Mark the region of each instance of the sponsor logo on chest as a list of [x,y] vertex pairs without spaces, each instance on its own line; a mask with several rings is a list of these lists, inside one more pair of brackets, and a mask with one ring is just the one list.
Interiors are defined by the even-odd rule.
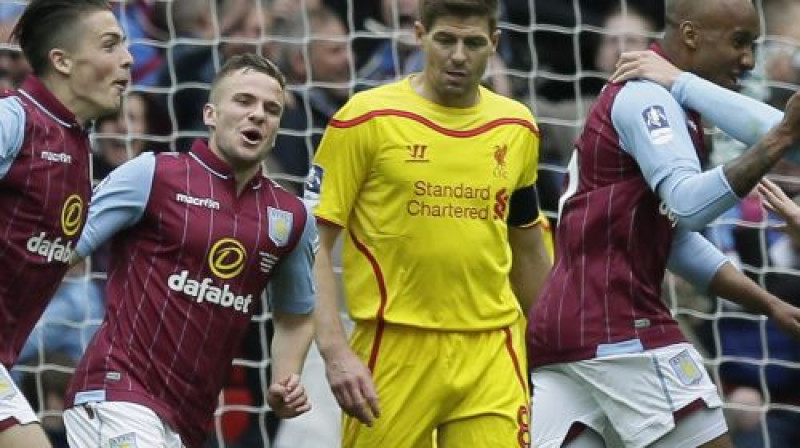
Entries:
[[[57,262],[64,263],[68,263],[72,255],[73,251],[72,241],[61,237],[49,238],[46,232],[42,232],[33,235],[27,240],[26,249],[31,253],[39,255],[45,258],[48,263]],[[83,200],[76,193],[68,197],[63,204],[60,216],[60,223],[63,234],[68,237],[76,236],[81,226],[83,220],[84,208]]]
[[[252,294],[240,295],[231,290],[231,286],[227,283],[217,284],[213,278],[194,279],[189,277],[189,271],[185,269],[169,276],[167,282],[169,289],[183,294],[191,300],[199,304],[206,302],[225,308],[229,308],[248,315],[253,298]],[[221,238],[213,244],[209,252],[207,260],[209,268],[216,278],[222,280],[230,280],[241,275],[246,265],[247,254],[244,245],[234,238]]]

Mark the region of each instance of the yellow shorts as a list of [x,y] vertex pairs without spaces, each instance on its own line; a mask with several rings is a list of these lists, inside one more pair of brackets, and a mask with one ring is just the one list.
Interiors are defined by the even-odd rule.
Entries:
[[524,318],[508,328],[473,332],[443,332],[389,324],[380,327],[375,323],[357,323],[350,343],[354,350],[372,370],[378,393],[381,415],[371,429],[355,419],[345,416],[343,426],[343,448],[464,448],[517,448],[529,446],[529,394],[524,343]]

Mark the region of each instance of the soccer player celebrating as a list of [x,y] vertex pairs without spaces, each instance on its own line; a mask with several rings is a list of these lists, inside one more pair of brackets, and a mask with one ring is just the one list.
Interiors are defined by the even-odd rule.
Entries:
[[[700,114],[731,115],[733,108],[702,99],[685,109],[664,88],[647,80],[608,84],[590,112],[568,169],[569,180],[560,202],[555,266],[530,316],[528,338],[533,387],[532,440],[537,447],[674,447],[678,446],[731,447],[721,408],[721,401],[697,351],[685,341],[675,320],[660,299],[662,279],[667,268],[703,289],[771,317],[783,330],[800,337],[800,311],[760,288],[740,272],[697,231],[748,193],[760,179],[800,138],[800,97],[791,99],[786,115],[765,128],[756,121],[741,120],[737,136],[750,134],[750,147],[743,155],[718,168],[703,172],[698,159],[705,156]],[[736,88],[739,76],[754,66],[753,43],[760,31],[755,9],[749,0],[668,0],[664,39],[653,48],[681,68],[720,85],[704,82],[720,91]]]
[[235,353],[253,315],[261,311],[262,290],[268,289],[274,312],[275,334],[272,347],[272,383],[267,392],[267,402],[279,417],[293,417],[310,409],[298,376],[312,338],[313,288],[311,270],[317,238],[315,222],[299,199],[262,175],[261,163],[273,146],[284,104],[285,79],[273,63],[259,56],[248,54],[231,57],[216,75],[202,116],[211,133],[208,142],[197,140],[189,153],[143,154],[114,170],[94,194],[86,228],[75,251],[84,257],[110,237],[114,256],[109,267],[107,286],[107,311],[103,322],[80,362],[67,392],[65,422],[71,446],[176,446],[200,447]]
[[[318,149],[306,189],[306,199],[314,203],[322,242],[314,273],[319,288],[316,337],[334,395],[346,414],[343,433],[344,447],[430,447],[434,436],[438,447],[527,447],[529,400],[521,328],[525,315],[551,264],[541,236],[535,187],[538,152],[538,129],[528,108],[481,87],[479,83],[500,36],[496,26],[497,0],[422,0],[416,32],[426,59],[422,73],[355,95],[331,120]],[[340,319],[332,262],[333,242],[345,228],[343,263],[346,302],[355,327],[349,346]]]
[[36,416],[8,374],[27,338],[68,269],[68,261],[85,222],[90,195],[90,149],[87,130],[93,119],[116,112],[120,108],[122,94],[130,80],[131,56],[126,47],[122,31],[105,0],[33,0],[28,5],[12,31],[32,69],[33,75],[27,78],[19,89],[0,92],[0,226],[3,235],[0,239],[0,389],[0,447],[47,447],[49,443],[39,425]]

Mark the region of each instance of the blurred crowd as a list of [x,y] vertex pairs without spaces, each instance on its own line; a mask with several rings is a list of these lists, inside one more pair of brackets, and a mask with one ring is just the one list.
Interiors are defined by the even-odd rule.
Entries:
[[[116,14],[127,34],[135,62],[132,85],[120,115],[95,122],[94,179],[98,182],[117,166],[144,151],[184,151],[190,140],[207,132],[200,115],[214,73],[229,56],[253,50],[277,62],[289,80],[289,95],[277,144],[267,164],[269,174],[288,189],[299,193],[325,126],[336,110],[354,93],[419,70],[423,62],[413,32],[418,0],[382,0],[371,2],[348,0],[130,0],[113,2]],[[545,213],[554,219],[565,166],[588,110],[622,51],[646,49],[663,28],[663,0],[505,0],[502,5],[500,46],[484,78],[488,87],[529,104],[541,127],[539,191]],[[738,446],[766,446],[765,437],[773,447],[796,446],[800,431],[800,345],[766,321],[747,314],[729,304],[689,289],[678,279],[668,278],[668,299],[710,362],[708,366],[726,396],[732,433]],[[102,282],[107,251],[102,251],[89,262],[73,268],[22,354],[19,380],[45,417],[43,422],[55,441],[60,440],[59,406],[69,369],[81,353],[103,313]],[[708,231],[708,237],[722,248],[747,273],[784,300],[800,302],[800,241],[773,229],[773,221],[756,195],[748,197]],[[745,80],[743,92],[781,109],[800,81],[800,0],[759,0],[764,25],[756,69]],[[0,88],[19,84],[30,69],[8,35],[25,2],[12,0],[0,3]],[[273,437],[277,423],[264,411],[242,417],[226,416],[218,439],[230,445],[253,446],[265,432]],[[227,401],[262,409],[266,365],[257,368],[233,368]],[[267,319],[257,320],[240,356],[255,361],[262,359],[270,330]],[[717,132],[709,132],[713,150],[707,166],[723,163],[744,148]],[[772,175],[790,193],[800,193],[800,167],[785,160]]]

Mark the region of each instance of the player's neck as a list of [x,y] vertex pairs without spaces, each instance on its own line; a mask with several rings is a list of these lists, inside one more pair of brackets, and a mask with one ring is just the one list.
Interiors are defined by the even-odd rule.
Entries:
[[431,102],[445,107],[460,108],[467,108],[475,106],[479,102],[480,94],[477,85],[473,91],[464,95],[454,96],[448,95],[444,95],[437,91],[432,83],[426,79],[426,73],[424,72],[411,76],[410,83],[413,90],[422,97]]
[[83,126],[89,123],[92,118],[87,106],[81,102],[79,98],[72,93],[68,82],[60,82],[51,76],[44,76],[39,79],[58,101],[66,107],[69,111],[73,113],[77,122]]
[[261,172],[261,164],[257,164],[256,166],[245,169],[239,169],[241,170],[234,169],[233,173],[236,185],[236,191],[237,197],[241,195],[247,186],[253,179],[257,175]]
[[233,157],[229,156],[218,148],[213,137],[209,138],[208,146],[209,150],[221,161],[228,166],[230,173],[234,179],[236,187],[236,193],[239,197],[250,182],[258,175],[262,172],[262,162],[256,162],[255,163],[247,162],[235,163],[238,161]]
[[660,46],[668,60],[678,68],[682,70],[688,70],[690,64],[688,64],[689,56],[686,52],[685,45],[680,41],[678,35],[672,34],[668,31],[664,38],[660,42]]

